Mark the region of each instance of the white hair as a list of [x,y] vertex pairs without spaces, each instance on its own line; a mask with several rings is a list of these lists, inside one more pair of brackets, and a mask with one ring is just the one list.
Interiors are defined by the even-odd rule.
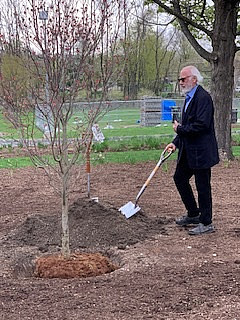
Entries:
[[190,70],[192,75],[196,77],[198,82],[201,82],[199,83],[203,82],[203,77],[198,69],[194,66],[188,66]]

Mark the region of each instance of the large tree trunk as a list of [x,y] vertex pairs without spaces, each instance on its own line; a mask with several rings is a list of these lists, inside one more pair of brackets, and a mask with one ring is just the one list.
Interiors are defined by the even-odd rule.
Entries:
[[211,60],[212,74],[211,91],[215,107],[215,122],[216,134],[221,157],[223,158],[232,159],[231,144],[231,124],[232,102],[234,79],[234,60],[236,49],[235,40],[236,36],[235,32],[237,25],[237,16],[236,7],[229,1],[215,1],[215,23],[213,37],[212,36],[213,54],[218,58]]

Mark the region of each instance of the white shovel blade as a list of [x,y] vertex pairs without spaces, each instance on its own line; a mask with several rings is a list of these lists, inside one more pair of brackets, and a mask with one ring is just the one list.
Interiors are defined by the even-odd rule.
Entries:
[[119,211],[123,214],[124,214],[127,219],[129,218],[138,212],[141,208],[138,206],[135,207],[135,204],[130,201],[131,202],[129,202],[120,208]]

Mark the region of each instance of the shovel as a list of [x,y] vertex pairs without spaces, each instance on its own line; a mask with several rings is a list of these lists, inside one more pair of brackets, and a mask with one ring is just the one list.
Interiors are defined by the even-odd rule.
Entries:
[[165,156],[166,151],[165,149],[162,153],[160,158],[157,164],[142,187],[137,196],[135,202],[135,204],[132,202],[131,201],[126,204],[120,208],[119,207],[119,211],[123,214],[124,214],[127,219],[134,215],[135,214],[141,209],[137,204],[140,197],[143,193],[150,182],[153,176],[154,176],[158,169],[165,160],[171,155],[173,151],[172,150],[166,155]]

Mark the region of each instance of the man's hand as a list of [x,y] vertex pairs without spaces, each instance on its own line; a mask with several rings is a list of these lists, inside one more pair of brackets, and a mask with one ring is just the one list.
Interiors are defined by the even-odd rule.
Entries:
[[165,147],[164,152],[166,151],[169,152],[175,152],[176,148],[176,146],[172,143],[169,144]]
[[177,131],[177,127],[180,125],[175,119],[173,125],[173,129],[176,133]]

